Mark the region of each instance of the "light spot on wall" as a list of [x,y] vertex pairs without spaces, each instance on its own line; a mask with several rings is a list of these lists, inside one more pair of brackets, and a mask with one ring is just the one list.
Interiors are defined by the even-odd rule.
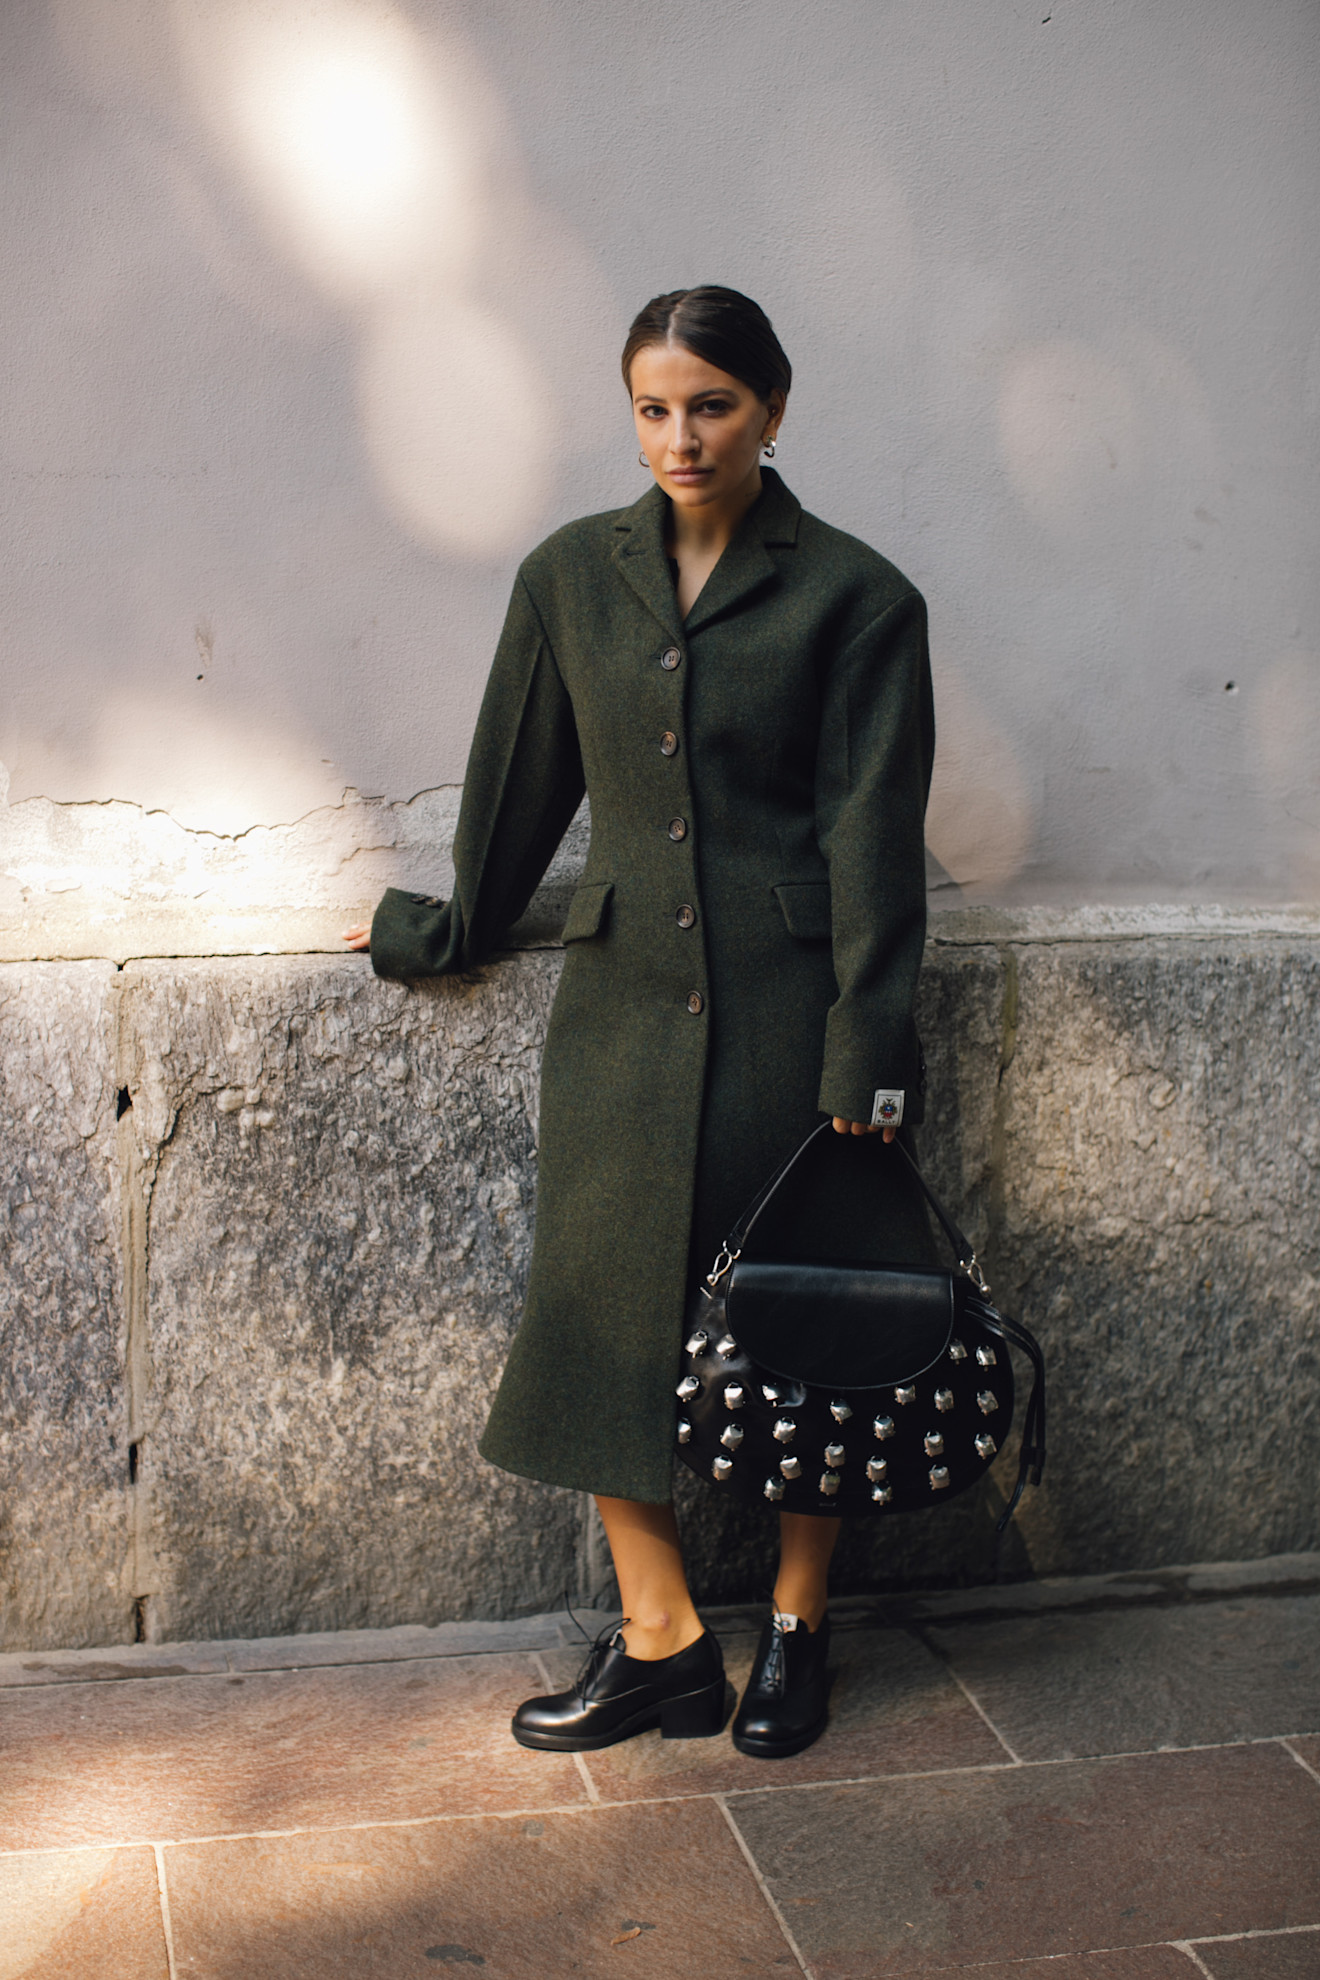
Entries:
[[471,252],[476,144],[451,87],[411,26],[398,14],[341,0],[319,5],[254,6],[238,0],[216,7],[180,0],[175,18],[183,63],[199,105],[290,253],[325,290],[349,299],[367,296],[411,274],[421,259],[460,268]]
[[549,466],[544,440],[549,393],[532,351],[514,329],[491,310],[432,288],[399,297],[376,314],[364,338],[360,394],[364,436],[379,481],[397,513],[423,540],[476,557],[532,531],[549,493]]
[[1019,351],[1008,362],[999,392],[998,415],[1001,452],[1015,489],[1033,519],[1051,532],[1071,533],[1094,519],[1096,511],[1130,495],[1141,465],[1141,434],[1135,393],[1124,371],[1101,353],[1079,342],[1058,341]]
[[358,340],[362,437],[379,492],[398,521],[432,548],[473,559],[501,558],[533,532],[550,494],[551,392],[536,351],[490,299],[492,246],[508,233],[519,195],[508,183],[509,141],[498,101],[468,55],[419,30],[398,11],[353,0],[288,0],[274,6],[241,0],[218,6],[177,0],[175,19],[182,64],[194,98],[228,161],[244,180],[276,241],[327,298],[348,312]]
[[926,840],[931,852],[969,898],[974,900],[1012,880],[1024,866],[1033,837],[1033,817],[1025,782],[1008,738],[954,669],[937,659],[934,666],[938,746],[926,824]]
[[1316,782],[1316,767],[1320,762],[1320,655],[1295,651],[1279,657],[1267,668],[1249,703],[1255,751],[1262,779],[1264,799],[1289,850],[1287,880],[1300,897],[1311,897],[1320,883],[1320,794]]

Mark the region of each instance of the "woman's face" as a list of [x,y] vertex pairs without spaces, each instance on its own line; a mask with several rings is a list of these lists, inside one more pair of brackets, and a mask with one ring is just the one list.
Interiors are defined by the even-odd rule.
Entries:
[[641,447],[659,484],[675,504],[691,509],[759,490],[759,456],[762,445],[776,434],[785,408],[784,394],[775,391],[767,402],[757,397],[750,387],[680,345],[669,343],[644,347],[633,360],[630,382],[635,421]]

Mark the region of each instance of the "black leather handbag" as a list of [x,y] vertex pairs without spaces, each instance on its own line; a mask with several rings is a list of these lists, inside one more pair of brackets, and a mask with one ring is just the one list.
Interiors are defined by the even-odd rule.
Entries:
[[785,1510],[820,1515],[909,1512],[942,1504],[979,1482],[1010,1435],[1015,1399],[1010,1342],[1032,1362],[1033,1382],[1024,1415],[1017,1482],[997,1530],[1006,1529],[1027,1482],[1039,1483],[1045,1459],[1045,1384],[1042,1352],[1031,1332],[995,1309],[975,1252],[944,1209],[901,1141],[891,1144],[897,1157],[907,1161],[955,1252],[957,1269],[788,1261],[746,1255],[754,1229],[818,1136],[834,1132],[827,1120],[780,1166],[738,1221],[692,1302],[678,1390],[677,1454],[699,1475],[739,1499],[769,1501]]

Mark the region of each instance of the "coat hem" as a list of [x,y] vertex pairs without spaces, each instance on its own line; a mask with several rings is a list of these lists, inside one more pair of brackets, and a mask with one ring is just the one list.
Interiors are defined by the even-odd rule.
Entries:
[[505,1456],[496,1456],[487,1449],[484,1435],[478,1444],[478,1452],[485,1462],[512,1475],[555,1487],[600,1496],[625,1499],[637,1503],[664,1505],[673,1502],[672,1478],[660,1494],[642,1490],[636,1477],[604,1479],[598,1474],[588,1477],[586,1473],[572,1466],[544,1465],[527,1460],[515,1461]]

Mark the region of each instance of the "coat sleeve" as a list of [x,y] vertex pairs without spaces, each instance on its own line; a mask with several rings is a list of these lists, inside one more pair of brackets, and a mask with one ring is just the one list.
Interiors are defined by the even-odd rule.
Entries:
[[521,574],[517,580],[483,700],[469,758],[454,846],[455,894],[448,903],[391,888],[373,917],[370,949],[376,974],[401,979],[472,969],[488,957],[527,906],[584,794],[585,783],[573,709],[535,604]]
[[838,655],[826,678],[816,782],[817,836],[830,870],[833,954],[839,996],[828,1014],[819,1104],[824,1113],[870,1123],[877,1089],[904,1091],[903,1120],[915,1124],[923,1117],[924,1069],[912,1011],[924,947],[926,914],[924,819],[934,754],[934,714],[924,600],[913,590],[876,618]]

